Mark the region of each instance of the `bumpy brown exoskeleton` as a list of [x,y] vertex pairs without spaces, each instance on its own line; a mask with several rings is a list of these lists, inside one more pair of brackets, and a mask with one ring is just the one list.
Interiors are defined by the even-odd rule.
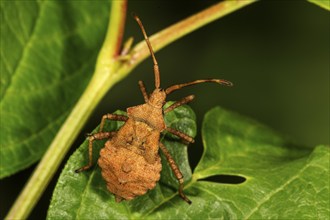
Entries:
[[[158,64],[154,55],[153,50],[141,21],[136,15],[134,17],[141,29],[153,60],[154,65],[155,87],[154,91],[148,96],[146,89],[142,81],[139,81],[139,86],[145,101],[145,104],[127,108],[127,116],[112,114],[107,114],[102,117],[99,133],[90,134],[89,141],[89,164],[76,170],[77,173],[89,169],[92,165],[92,150],[94,140],[108,139],[103,149],[101,149],[98,163],[102,170],[102,175],[106,182],[108,190],[114,194],[117,202],[123,200],[131,200],[137,196],[143,195],[149,190],[153,189],[160,178],[160,173],[162,168],[161,161],[158,151],[161,150],[166,158],[179,183],[179,187],[178,191],[181,198],[189,204],[192,202],[183,193],[184,182],[182,173],[167,149],[160,141],[161,133],[168,132],[180,137],[184,142],[191,143],[195,142],[193,138],[179,131],[165,126],[164,115],[176,108],[193,100],[193,95],[188,96],[179,101],[175,102],[164,110],[163,109],[167,95],[184,87],[195,84],[207,82],[213,82],[224,85],[231,86],[231,82],[220,79],[213,79],[197,80],[187,83],[174,85],[164,89],[160,89],[160,74]],[[106,120],[110,120],[125,121],[124,125],[116,132],[104,132],[103,128]]]

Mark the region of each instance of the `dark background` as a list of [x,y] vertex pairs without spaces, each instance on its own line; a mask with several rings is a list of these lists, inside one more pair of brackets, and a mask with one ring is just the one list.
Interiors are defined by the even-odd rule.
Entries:
[[[200,130],[204,114],[214,106],[220,105],[228,109],[253,118],[292,138],[296,143],[312,147],[318,144],[329,144],[329,22],[329,12],[313,4],[303,1],[293,1],[264,1],[255,3],[214,22],[182,38],[158,52],[156,56],[160,65],[161,77],[161,85],[165,88],[170,85],[202,78],[220,78],[227,79],[233,82],[235,86],[231,88],[222,87],[212,84],[206,84],[183,89],[170,95],[168,100],[177,100],[189,94],[196,94],[196,99],[190,105],[197,114],[198,126],[198,132],[195,144],[190,145],[189,152],[192,167],[195,167],[202,153],[202,146]],[[99,124],[101,116],[106,113],[143,103],[143,99],[138,87],[137,81],[141,79],[146,83],[148,90],[152,91],[154,83],[152,61],[148,59],[140,65],[125,79],[113,87],[92,115],[82,133],[72,148],[71,154],[84,140],[84,133],[90,131]],[[130,1],[128,7],[128,15],[133,12],[139,15],[149,35],[159,31],[168,26],[213,4],[218,1]],[[0,219],[4,217],[35,167],[35,165],[6,179],[1,180],[0,185],[1,192]],[[45,219],[48,205],[59,174],[58,172],[29,218],[34,219]],[[125,37],[134,36],[137,42],[142,41],[142,34],[134,20],[128,16]]]

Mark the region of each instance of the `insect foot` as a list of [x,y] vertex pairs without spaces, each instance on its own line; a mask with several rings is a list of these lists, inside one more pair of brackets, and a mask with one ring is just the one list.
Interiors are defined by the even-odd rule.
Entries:
[[[124,200],[131,200],[138,196],[144,195],[149,190],[153,189],[159,180],[162,168],[159,150],[163,153],[173,173],[178,181],[178,194],[186,203],[191,204],[191,200],[183,193],[184,183],[183,176],[179,167],[165,146],[160,141],[161,137],[168,132],[176,136],[186,143],[193,143],[194,139],[188,135],[178,130],[166,126],[164,119],[164,115],[181,106],[190,102],[194,99],[194,95],[187,96],[171,105],[163,110],[167,95],[184,87],[201,83],[210,82],[228,86],[232,86],[232,82],[221,79],[207,79],[197,80],[186,83],[173,85],[165,89],[160,89],[160,74],[158,64],[145,30],[139,18],[135,15],[134,17],[140,27],[150,52],[154,66],[155,89],[149,95],[143,82],[139,80],[139,86],[145,103],[140,105],[127,108],[127,116],[112,114],[106,114],[102,118],[99,132],[89,136],[89,164],[76,170],[77,173],[89,169],[92,165],[92,154],[93,142],[102,139],[107,139],[103,149],[101,149],[98,164],[101,169],[102,176],[106,183],[109,191],[114,194],[117,202]],[[106,120],[123,121],[123,126],[118,131],[112,132],[103,131],[103,127]]]

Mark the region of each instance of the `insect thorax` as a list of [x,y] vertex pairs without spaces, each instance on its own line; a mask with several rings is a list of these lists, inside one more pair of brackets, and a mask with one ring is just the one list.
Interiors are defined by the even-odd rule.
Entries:
[[127,108],[127,112],[128,116],[136,121],[142,122],[145,123],[153,129],[159,131],[157,132],[162,132],[166,127],[163,116],[163,112],[162,108],[157,108],[153,106],[152,106],[148,103],[140,105],[133,107]]

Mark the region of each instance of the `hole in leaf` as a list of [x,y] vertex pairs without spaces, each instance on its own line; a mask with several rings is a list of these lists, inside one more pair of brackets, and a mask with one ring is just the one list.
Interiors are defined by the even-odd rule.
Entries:
[[202,181],[208,181],[220,183],[229,184],[240,184],[246,181],[246,178],[241,176],[233,175],[215,175],[202,179],[199,180]]

